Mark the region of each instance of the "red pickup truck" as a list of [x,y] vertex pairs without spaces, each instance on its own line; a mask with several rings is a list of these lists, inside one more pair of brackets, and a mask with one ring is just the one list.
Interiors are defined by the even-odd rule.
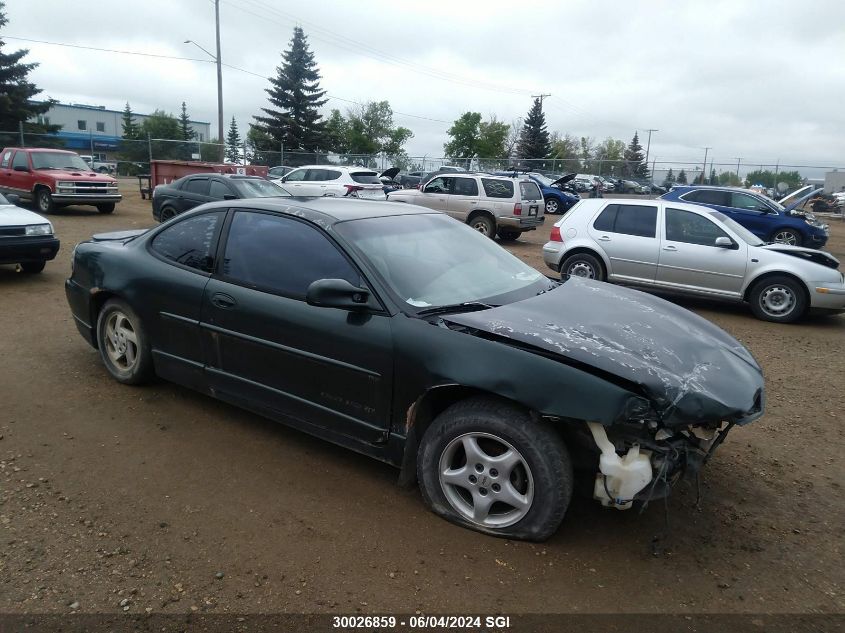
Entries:
[[122,199],[115,179],[107,175],[94,172],[78,154],[64,150],[37,148],[4,148],[0,154],[0,193],[15,193],[23,200],[35,201],[39,212],[49,213],[55,208],[70,205],[93,205],[102,213],[113,213],[116,204]]

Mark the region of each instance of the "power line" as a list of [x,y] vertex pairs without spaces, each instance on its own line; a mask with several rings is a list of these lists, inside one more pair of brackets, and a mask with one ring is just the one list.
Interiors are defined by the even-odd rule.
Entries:
[[148,53],[137,51],[131,51],[96,47],[65,43],[53,42],[41,40],[3,35],[2,38],[7,39],[48,45],[79,49],[139,56],[196,62],[207,63],[214,63],[213,60],[191,58],[169,55]]

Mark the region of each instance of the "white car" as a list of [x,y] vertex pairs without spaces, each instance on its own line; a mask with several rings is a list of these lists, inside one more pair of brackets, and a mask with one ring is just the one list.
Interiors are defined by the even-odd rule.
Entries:
[[373,200],[385,200],[386,196],[378,172],[362,167],[352,167],[329,165],[313,165],[296,168],[280,178],[272,181],[281,185],[295,197],[340,197],[359,198]]
[[20,200],[16,194],[7,194],[7,196],[0,195],[0,264],[18,264],[24,273],[38,273],[43,270],[47,261],[54,259],[59,249],[59,240],[55,238],[52,224],[44,217],[26,209],[15,206]]
[[581,201],[553,227],[550,241],[543,246],[544,262],[564,278],[572,275],[610,281],[654,290],[747,303],[757,318],[775,322],[794,322],[811,309],[829,313],[845,312],[845,275],[838,270],[839,261],[828,253],[819,250],[775,243],[767,244],[723,213],[703,206],[666,200],[590,199]]

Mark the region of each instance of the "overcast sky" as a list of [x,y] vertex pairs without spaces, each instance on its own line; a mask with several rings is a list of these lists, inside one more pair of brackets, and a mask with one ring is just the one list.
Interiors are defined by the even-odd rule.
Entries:
[[[702,160],[707,145],[718,163],[773,163],[845,167],[845,3],[841,0],[763,0],[499,2],[493,0],[434,3],[323,0],[307,2],[272,0],[221,0],[222,59],[260,77],[224,67],[224,113],[227,123],[234,114],[243,131],[266,101],[266,77],[274,73],[296,23],[304,28],[322,74],[322,87],[335,97],[354,101],[389,100],[398,122],[416,133],[406,147],[412,156],[440,156],[451,122],[468,109],[509,121],[526,115],[533,94],[550,93],[544,104],[549,130],[602,140],[609,136],[629,141],[635,130],[654,129],[650,156],[659,160]],[[216,135],[216,77],[213,63],[172,60],[82,50],[6,39],[7,49],[30,48],[29,61],[41,63],[31,76],[47,97],[121,109],[127,100],[138,113],[159,108],[175,114],[184,99],[193,118],[211,122]],[[6,0],[9,23],[2,35],[89,46],[197,58],[205,54],[182,41],[192,39],[214,52],[214,0],[145,0],[142,4],[101,0]],[[347,111],[348,103],[334,99],[325,106]]]

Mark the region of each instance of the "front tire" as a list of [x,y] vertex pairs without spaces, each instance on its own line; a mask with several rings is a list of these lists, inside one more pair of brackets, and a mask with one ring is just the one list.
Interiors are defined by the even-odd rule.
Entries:
[[140,319],[130,306],[121,300],[110,299],[103,307],[99,314],[97,322],[97,341],[101,357],[108,371],[119,382],[126,384],[140,384],[148,380],[153,375],[153,367],[150,346]]
[[771,322],[788,323],[795,322],[803,316],[807,307],[807,300],[804,290],[798,282],[792,278],[785,276],[773,276],[759,281],[753,286],[749,296],[750,307],[753,313],[757,318]]
[[797,246],[802,246],[802,238],[800,234],[791,229],[781,229],[774,232],[770,241],[776,243]]
[[574,276],[604,281],[605,277],[603,266],[597,257],[588,253],[577,253],[566,258],[561,266],[560,271],[562,277]]
[[510,403],[491,397],[464,400],[451,406],[438,416],[424,434],[418,451],[417,472],[424,501],[433,512],[453,523],[498,537],[542,541],[553,535],[562,521],[570,501],[573,488],[572,464],[565,444],[548,424],[535,422],[526,411]]
[[97,209],[99,213],[104,214],[112,214],[115,209],[115,203],[109,203],[97,205]]
[[24,262],[20,263],[21,270],[25,273],[30,274],[36,274],[41,272],[45,269],[46,261],[42,261],[30,262]]
[[45,187],[39,187],[35,194],[35,199],[38,210],[42,213],[47,214],[52,213],[55,209],[55,205],[52,198],[51,191]]

